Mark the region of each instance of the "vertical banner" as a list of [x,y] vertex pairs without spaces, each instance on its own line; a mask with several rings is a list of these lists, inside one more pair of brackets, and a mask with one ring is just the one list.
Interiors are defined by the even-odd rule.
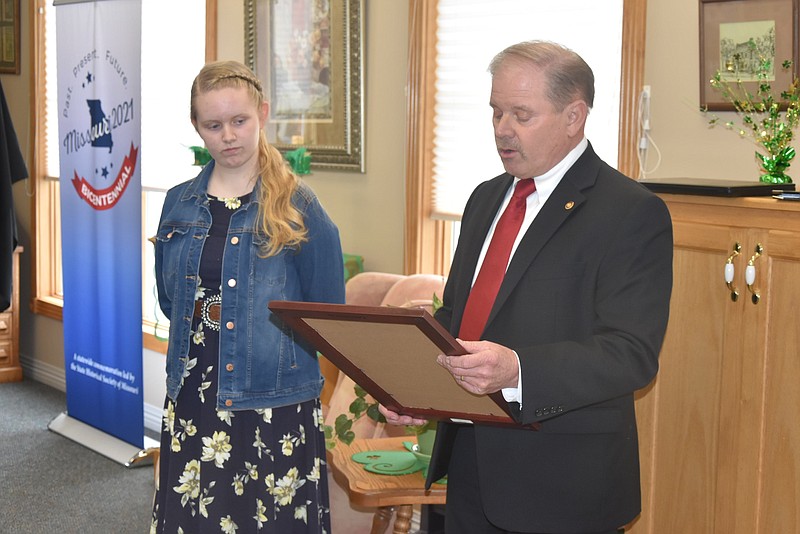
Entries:
[[140,74],[141,0],[105,0],[79,3],[56,2],[57,57],[62,229],[63,286],[64,294],[63,325],[68,415],[137,447],[142,447],[144,430],[142,378],[142,296],[140,142]]

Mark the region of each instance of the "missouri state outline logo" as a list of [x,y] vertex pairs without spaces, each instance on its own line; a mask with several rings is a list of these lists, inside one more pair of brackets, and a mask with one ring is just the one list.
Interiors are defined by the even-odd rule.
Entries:
[[139,138],[138,94],[131,96],[129,76],[121,62],[111,51],[92,49],[81,56],[71,69],[70,83],[65,87],[65,97],[62,110],[62,125],[60,155],[72,163],[72,184],[79,197],[95,210],[107,210],[114,207],[123,196],[135,172],[138,161],[139,149],[134,142]]

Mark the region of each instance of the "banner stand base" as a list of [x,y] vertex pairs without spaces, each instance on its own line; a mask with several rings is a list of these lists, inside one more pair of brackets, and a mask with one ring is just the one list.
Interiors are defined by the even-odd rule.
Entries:
[[151,438],[144,436],[144,442],[145,448],[141,449],[89,425],[69,416],[66,412],[62,412],[48,424],[48,429],[92,450],[108,458],[129,468],[147,465],[151,465],[159,449],[159,443]]

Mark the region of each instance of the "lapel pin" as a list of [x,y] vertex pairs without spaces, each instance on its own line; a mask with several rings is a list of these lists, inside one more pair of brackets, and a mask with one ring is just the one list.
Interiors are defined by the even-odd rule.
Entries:
[[572,201],[568,201],[564,206],[566,210],[570,210],[574,207],[575,203]]

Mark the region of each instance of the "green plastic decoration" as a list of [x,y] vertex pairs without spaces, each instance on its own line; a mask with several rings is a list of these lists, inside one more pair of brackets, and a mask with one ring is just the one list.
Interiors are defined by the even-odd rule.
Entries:
[[302,175],[310,174],[311,154],[307,153],[307,149],[305,147],[301,147],[294,150],[286,152],[284,156],[295,174]]
[[[307,153],[307,148],[302,147],[285,153],[284,156],[294,173],[300,175],[310,174],[311,153]],[[190,146],[189,148],[192,152],[194,156],[194,161],[193,165],[198,166],[205,166],[212,158],[207,148],[198,146]]]
[[209,152],[207,148],[198,146],[190,146],[189,148],[193,153],[194,157],[194,161],[193,165],[200,166],[204,166],[212,159]]

